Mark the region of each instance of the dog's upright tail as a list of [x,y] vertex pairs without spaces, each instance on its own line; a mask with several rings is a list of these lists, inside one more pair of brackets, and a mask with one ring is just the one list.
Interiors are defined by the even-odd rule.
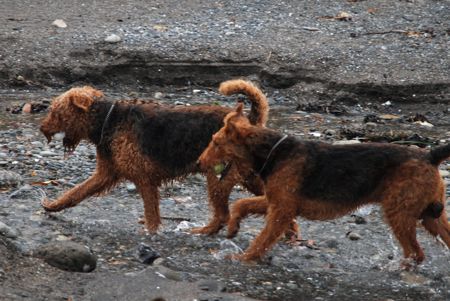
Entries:
[[219,88],[219,92],[225,95],[230,95],[239,93],[243,93],[250,99],[251,103],[251,110],[249,115],[249,119],[252,124],[260,126],[265,126],[268,119],[268,113],[269,109],[268,102],[266,97],[260,89],[253,84],[247,81],[240,79],[226,81],[221,83]]
[[450,144],[445,145],[441,146],[440,146],[433,149],[429,152],[428,157],[429,162],[433,165],[438,165],[443,161],[449,157],[450,157]]

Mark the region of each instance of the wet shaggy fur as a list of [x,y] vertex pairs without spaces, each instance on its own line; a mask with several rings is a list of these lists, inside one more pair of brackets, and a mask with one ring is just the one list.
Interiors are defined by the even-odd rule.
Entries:
[[423,227],[435,236],[439,236],[450,248],[450,230],[445,209],[445,188],[437,168],[441,161],[450,156],[450,149],[448,145],[436,148],[430,152],[398,145],[373,143],[335,146],[319,142],[303,141],[290,137],[281,141],[284,136],[270,129],[254,127],[242,113],[242,105],[225,117],[225,125],[213,138],[207,149],[202,154],[199,161],[203,168],[230,160],[241,168],[249,169],[259,173],[264,182],[265,196],[261,196],[239,200],[232,207],[228,230],[230,234],[238,230],[240,221],[249,214],[266,214],[266,225],[243,255],[235,257],[244,260],[259,260],[289,226],[293,218],[299,215],[310,220],[324,220],[337,218],[353,211],[360,206],[371,203],[377,203],[382,207],[386,220],[403,249],[405,258],[411,258],[417,263],[424,261],[424,254],[416,238],[416,222],[421,219]]
[[[73,151],[81,140],[87,140],[97,146],[97,165],[94,174],[84,182],[71,189],[54,201],[44,200],[43,205],[47,211],[59,211],[76,205],[89,196],[103,194],[125,179],[135,183],[144,201],[144,213],[146,228],[154,233],[160,224],[158,187],[164,183],[199,171],[195,161],[208,144],[212,136],[223,124],[223,117],[233,109],[217,106],[172,106],[136,101],[129,102],[123,101],[115,103],[105,100],[102,92],[90,87],[72,88],[54,100],[47,116],[42,122],[41,130],[50,142],[53,135],[59,132],[65,132],[63,143],[66,150]],[[239,182],[258,196],[263,193],[261,180],[249,171],[239,171],[234,166],[223,180],[219,182],[212,168],[206,171],[209,199],[213,212],[213,216],[208,225],[194,231],[198,233],[214,234],[229,220],[228,197],[234,185]],[[268,110],[267,100],[261,91],[250,83],[242,80],[233,80],[222,83],[220,90],[223,94],[245,93],[252,104],[249,115],[256,126],[264,126],[267,120]]]

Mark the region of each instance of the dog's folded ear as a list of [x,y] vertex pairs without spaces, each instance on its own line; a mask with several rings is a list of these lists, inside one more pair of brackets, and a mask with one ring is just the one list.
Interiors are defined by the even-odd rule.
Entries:
[[72,104],[86,112],[87,112],[94,101],[94,100],[90,95],[83,93],[78,93],[70,96],[70,100]]

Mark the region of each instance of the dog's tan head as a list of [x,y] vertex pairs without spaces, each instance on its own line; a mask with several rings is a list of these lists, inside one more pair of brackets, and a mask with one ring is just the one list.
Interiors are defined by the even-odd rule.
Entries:
[[49,112],[42,122],[40,129],[49,142],[56,133],[62,132],[66,135],[63,140],[63,144],[66,150],[71,151],[76,147],[81,140],[87,138],[89,126],[89,111],[92,104],[98,99],[103,97],[103,93],[89,86],[85,86],[71,89],[54,99],[49,109]]
[[208,146],[200,156],[198,162],[201,169],[206,169],[224,163],[234,162],[240,165],[250,162],[248,159],[249,154],[245,145],[245,140],[253,135],[251,129],[255,127],[250,122],[243,112],[243,104],[239,103],[236,108],[235,111],[228,113],[224,119],[224,125],[218,132],[214,134],[211,141]]

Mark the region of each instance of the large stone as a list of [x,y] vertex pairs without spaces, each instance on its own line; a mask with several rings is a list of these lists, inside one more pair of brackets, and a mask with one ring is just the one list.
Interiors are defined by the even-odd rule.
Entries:
[[41,258],[50,265],[67,271],[78,272],[91,272],[96,268],[97,258],[95,255],[91,253],[87,247],[71,241],[60,241],[56,242],[52,242],[41,247],[37,250],[36,255]]
[[21,185],[23,181],[22,177],[18,174],[12,171],[4,170],[0,170],[0,188],[15,187],[19,186]]
[[4,236],[8,238],[14,239],[18,237],[19,234],[18,231],[12,228],[0,221],[0,235]]

